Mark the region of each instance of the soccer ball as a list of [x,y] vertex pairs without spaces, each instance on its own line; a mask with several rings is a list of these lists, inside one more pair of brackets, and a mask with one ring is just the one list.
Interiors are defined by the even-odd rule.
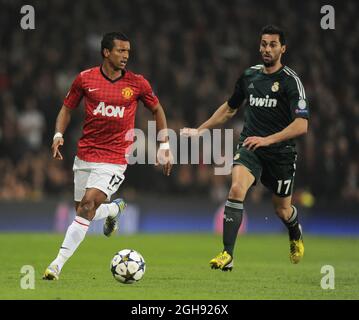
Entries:
[[145,261],[141,254],[134,250],[130,249],[125,249],[116,253],[111,262],[110,268],[114,278],[118,281],[122,283],[129,284],[139,281],[143,276],[145,272],[146,266]]

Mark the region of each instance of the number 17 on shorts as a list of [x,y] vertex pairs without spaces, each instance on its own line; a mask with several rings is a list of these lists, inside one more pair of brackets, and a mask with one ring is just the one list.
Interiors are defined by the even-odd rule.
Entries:
[[292,179],[282,180],[277,180],[277,185],[276,194],[283,197],[289,196],[292,194],[294,178],[290,178]]
[[124,178],[118,175],[114,174],[111,178],[108,186],[107,189],[111,191],[116,192],[124,179]]

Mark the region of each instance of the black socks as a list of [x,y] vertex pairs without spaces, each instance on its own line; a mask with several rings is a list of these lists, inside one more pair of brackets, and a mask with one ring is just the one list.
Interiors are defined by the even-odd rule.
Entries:
[[233,252],[235,243],[240,226],[242,221],[243,213],[243,202],[236,200],[228,199],[225,206],[224,216],[223,223],[223,239],[224,251],[227,251],[233,258]]
[[293,206],[292,205],[293,211],[293,212],[291,216],[288,221],[281,219],[288,229],[289,233],[289,236],[290,240],[299,240],[301,235],[300,228],[299,230],[299,225],[297,209]]

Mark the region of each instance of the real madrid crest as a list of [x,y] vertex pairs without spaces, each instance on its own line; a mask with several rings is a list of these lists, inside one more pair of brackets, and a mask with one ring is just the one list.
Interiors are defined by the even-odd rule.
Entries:
[[129,87],[125,87],[127,88],[123,88],[121,92],[123,97],[126,99],[130,99],[133,95],[134,94],[133,90]]
[[279,82],[274,82],[271,88],[272,92],[277,92],[279,89]]

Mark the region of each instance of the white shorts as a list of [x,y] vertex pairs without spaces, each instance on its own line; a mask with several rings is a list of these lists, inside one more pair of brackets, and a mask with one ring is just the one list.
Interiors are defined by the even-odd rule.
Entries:
[[111,197],[119,188],[125,178],[124,174],[128,165],[113,164],[109,163],[103,163],[87,162],[80,159],[76,156],[74,162],[73,168],[74,174],[74,201],[80,202],[85,195],[86,189],[91,188],[99,189],[107,195],[107,200],[110,201]]

